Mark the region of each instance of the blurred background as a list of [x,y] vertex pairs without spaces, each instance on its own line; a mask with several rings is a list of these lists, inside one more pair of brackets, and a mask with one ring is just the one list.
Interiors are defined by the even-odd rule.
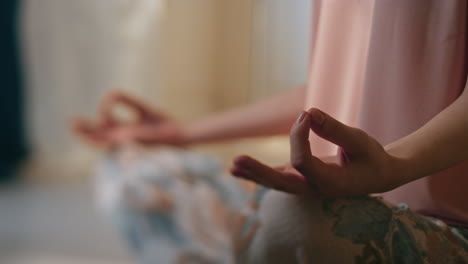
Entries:
[[[307,75],[309,40],[310,0],[105,0],[2,0],[0,4],[2,86],[0,100],[0,177],[3,184],[0,190],[0,263],[63,263],[134,263],[117,233],[95,207],[93,199],[93,176],[96,162],[103,154],[82,145],[69,132],[68,125],[71,118],[77,115],[94,116],[99,99],[110,89],[118,88],[140,97],[182,121],[192,120],[211,113],[250,103],[304,83]],[[233,156],[240,154],[252,154],[269,163],[280,164],[288,159],[288,146],[286,138],[271,138],[263,140],[251,140],[197,147],[197,150],[219,156],[228,164]]]

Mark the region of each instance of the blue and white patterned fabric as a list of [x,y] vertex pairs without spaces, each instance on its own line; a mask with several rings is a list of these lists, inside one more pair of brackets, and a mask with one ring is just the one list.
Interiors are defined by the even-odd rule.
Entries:
[[[233,263],[232,227],[226,226],[230,218],[252,212],[247,207],[250,195],[237,180],[227,175],[219,160],[210,156],[192,152],[180,151],[162,151],[153,153],[122,152],[106,158],[98,168],[97,189],[99,206],[106,212],[121,231],[129,245],[141,263],[172,263],[185,256],[201,259],[208,263]],[[153,191],[165,193],[171,204],[170,209],[161,209],[143,210],[139,205],[158,203],[151,195]],[[243,229],[248,230],[253,223],[250,219]]]

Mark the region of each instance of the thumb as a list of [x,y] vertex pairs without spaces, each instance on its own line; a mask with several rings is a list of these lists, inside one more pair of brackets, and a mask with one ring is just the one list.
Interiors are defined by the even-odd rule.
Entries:
[[322,138],[331,142],[343,148],[346,152],[351,153],[357,154],[367,149],[366,145],[369,137],[363,130],[345,125],[327,114],[315,108],[312,108],[308,111],[310,115],[310,123],[312,131],[316,134]]

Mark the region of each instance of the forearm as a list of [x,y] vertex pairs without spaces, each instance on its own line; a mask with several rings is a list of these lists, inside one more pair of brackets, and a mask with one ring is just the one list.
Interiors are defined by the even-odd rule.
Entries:
[[183,127],[184,135],[187,144],[205,143],[216,141],[226,140],[249,137],[268,136],[288,133],[290,128],[299,112],[303,110],[306,90],[304,86],[287,92],[261,102],[210,116],[204,119],[195,121],[187,124]]
[[401,170],[401,174],[406,177],[405,181],[407,182],[436,173],[440,171],[451,167],[464,160],[468,159],[468,93],[465,88],[464,93],[453,103],[436,116],[425,125],[413,133],[385,147],[387,152],[398,160],[398,166]]

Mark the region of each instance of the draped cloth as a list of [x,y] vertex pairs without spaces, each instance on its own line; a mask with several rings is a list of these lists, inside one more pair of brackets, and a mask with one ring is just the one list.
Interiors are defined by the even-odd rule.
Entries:
[[[467,2],[463,0],[411,0],[378,1],[374,0],[326,1],[316,0],[313,5],[312,43],[310,69],[308,86],[309,90],[306,107],[317,107],[349,125],[359,127],[385,145],[409,134],[418,129],[449,105],[463,92],[466,80],[466,44]],[[468,186],[468,162],[429,177],[410,183],[384,195],[387,200],[394,203],[406,202],[414,211],[452,221],[468,223],[468,208],[466,186]],[[312,135],[311,140],[312,151],[317,155],[328,155],[337,153],[335,146]]]

